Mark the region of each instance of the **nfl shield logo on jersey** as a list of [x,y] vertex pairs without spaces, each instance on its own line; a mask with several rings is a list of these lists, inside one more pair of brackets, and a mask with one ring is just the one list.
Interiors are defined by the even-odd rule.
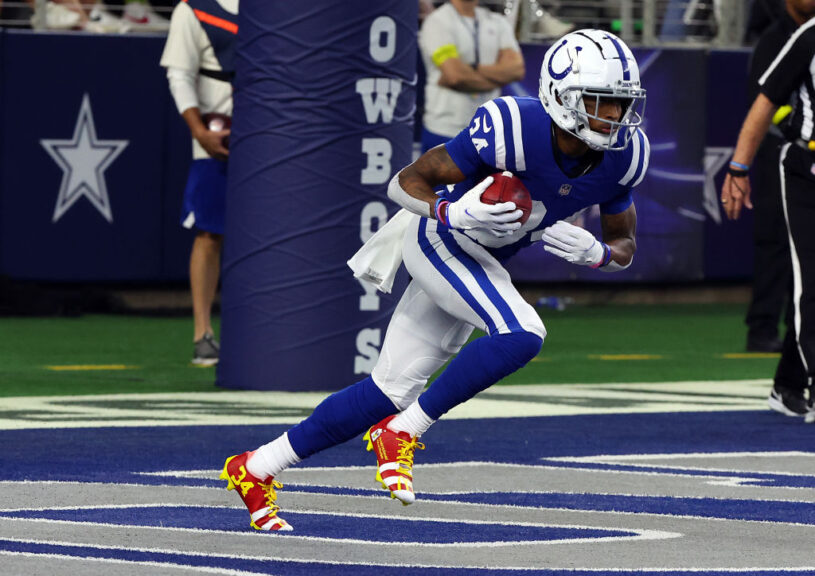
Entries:
[[562,184],[558,192],[560,196],[567,196],[570,192],[572,188],[572,184]]

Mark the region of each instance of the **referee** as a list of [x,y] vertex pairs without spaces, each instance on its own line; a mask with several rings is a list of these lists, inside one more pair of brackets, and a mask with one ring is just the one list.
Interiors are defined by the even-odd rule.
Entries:
[[[735,150],[721,191],[721,201],[728,220],[738,219],[743,207],[753,209],[750,194],[749,168],[778,108],[788,103],[792,97],[795,103],[780,154],[779,164],[782,204],[789,238],[793,272],[794,333],[788,330],[768,402],[773,409],[791,416],[807,416],[807,421],[815,422],[815,412],[812,408],[812,384],[815,373],[815,69],[810,69],[815,53],[815,0],[797,1],[806,21],[790,38],[772,63],[759,80],[760,91],[743,123]],[[810,388],[810,401],[806,397],[806,388]]]

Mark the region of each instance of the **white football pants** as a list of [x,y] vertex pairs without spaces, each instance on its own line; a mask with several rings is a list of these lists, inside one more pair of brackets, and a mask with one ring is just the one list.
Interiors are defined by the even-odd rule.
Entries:
[[403,252],[404,263],[413,279],[406,289],[391,318],[379,359],[372,373],[372,378],[379,388],[402,410],[411,404],[422,392],[430,376],[464,345],[475,327],[490,335],[526,331],[544,338],[546,333],[543,323],[534,308],[524,300],[513,285],[508,272],[488,251],[460,232],[438,227],[435,220],[414,216],[405,234]]

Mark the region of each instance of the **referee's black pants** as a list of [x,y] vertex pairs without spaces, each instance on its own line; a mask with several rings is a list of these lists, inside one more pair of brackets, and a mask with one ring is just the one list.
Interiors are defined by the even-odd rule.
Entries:
[[745,320],[748,327],[748,348],[751,341],[772,341],[778,338],[778,325],[783,311],[791,318],[792,277],[787,229],[783,209],[780,188],[779,163],[780,150],[785,140],[768,133],[753,160],[751,173],[754,226],[754,265],[751,300]]
[[798,389],[811,384],[815,371],[815,154],[794,143],[788,143],[782,146],[780,160],[781,192],[789,239],[793,274],[793,321],[786,337],[775,379],[775,385]]

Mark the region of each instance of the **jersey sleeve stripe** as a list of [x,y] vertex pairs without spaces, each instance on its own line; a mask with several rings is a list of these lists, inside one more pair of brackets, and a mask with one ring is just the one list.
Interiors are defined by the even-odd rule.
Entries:
[[[504,128],[502,115],[498,107],[494,101],[489,101],[483,105],[490,116],[493,126],[494,132],[493,139],[495,147],[495,166],[500,170],[506,170],[506,151],[504,139]],[[482,127],[482,130],[487,133],[486,127]]]
[[815,19],[810,19],[809,21],[799,27],[793,34],[761,77],[760,77],[758,82],[759,86],[763,86],[767,79],[772,73],[801,35],[815,24]]
[[806,84],[803,84],[799,90],[799,94],[803,115],[803,120],[801,128],[801,138],[807,141],[812,139],[814,125],[813,120],[813,114],[811,100],[808,93]]
[[512,144],[514,132],[514,128],[507,103],[500,98],[493,100],[501,114],[504,129],[503,142],[506,154],[505,161],[506,170],[515,171],[516,156],[515,155],[515,149]]
[[650,142],[645,134],[638,130],[638,134],[641,136],[643,144],[642,163],[642,167],[639,175],[632,185],[632,188],[637,186],[641,183],[645,176],[647,172],[648,167],[650,158]]
[[631,163],[627,171],[624,175],[618,182],[620,185],[627,186],[633,179],[640,164],[641,148],[641,132],[637,130],[633,139],[632,137],[632,156]]
[[526,171],[525,157],[523,145],[521,117],[518,105],[514,98],[505,96],[500,99],[506,103],[510,114],[513,138],[513,143],[515,155],[515,171]]

